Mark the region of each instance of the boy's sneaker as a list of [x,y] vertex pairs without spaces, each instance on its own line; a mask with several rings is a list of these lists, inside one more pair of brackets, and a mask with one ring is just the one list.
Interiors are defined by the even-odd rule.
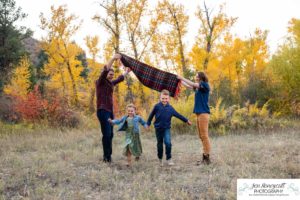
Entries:
[[159,164],[162,168],[163,166],[163,160],[161,159],[159,159]]
[[171,160],[173,159],[169,159],[168,161],[168,165],[171,166],[172,166],[176,164]]

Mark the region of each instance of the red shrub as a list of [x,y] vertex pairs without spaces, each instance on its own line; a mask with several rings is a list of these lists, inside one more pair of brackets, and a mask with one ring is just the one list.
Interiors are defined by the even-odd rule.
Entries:
[[38,89],[38,87],[35,87],[34,90],[29,93],[25,98],[17,97],[16,109],[21,115],[24,120],[31,122],[35,122],[40,121],[40,120],[45,118],[45,110],[47,105],[47,101],[44,99],[42,97]]
[[59,95],[53,91],[49,91],[48,95],[44,97],[41,94],[37,85],[24,99],[19,97],[16,104],[16,108],[17,112],[21,115],[24,120],[30,122],[39,122],[43,120],[47,121],[49,125],[57,127],[57,126],[62,127],[66,126],[67,127],[77,127],[80,121],[75,112],[71,110],[66,102],[63,98],[59,97]]

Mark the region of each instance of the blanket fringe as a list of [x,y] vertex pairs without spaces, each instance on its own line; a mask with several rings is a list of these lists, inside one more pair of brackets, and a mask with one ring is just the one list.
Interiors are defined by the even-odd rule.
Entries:
[[177,100],[179,96],[181,90],[181,86],[182,84],[180,79],[176,88],[175,95],[174,93],[174,98]]

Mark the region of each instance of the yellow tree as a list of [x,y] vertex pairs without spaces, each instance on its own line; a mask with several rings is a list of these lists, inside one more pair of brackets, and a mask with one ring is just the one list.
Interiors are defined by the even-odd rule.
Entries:
[[242,62],[243,75],[245,81],[245,85],[243,89],[241,97],[248,101],[252,103],[258,102],[258,105],[261,105],[267,101],[272,95],[272,88],[273,86],[272,81],[272,77],[268,74],[265,73],[267,64],[269,59],[269,55],[268,48],[266,41],[268,32],[267,31],[263,31],[256,29],[253,35],[250,36],[250,38],[245,40],[245,45],[244,58]]
[[76,22],[77,18],[74,14],[68,15],[66,6],[60,6],[56,9],[51,5],[51,18],[49,19],[45,18],[43,14],[40,15],[41,25],[42,29],[48,32],[47,36],[42,43],[42,47],[45,51],[48,56],[48,62],[44,68],[46,74],[50,76],[50,80],[48,84],[49,87],[53,87],[57,89],[62,88],[63,94],[67,99],[69,96],[69,90],[73,91],[72,92],[71,99],[71,103],[75,105],[75,106],[79,106],[79,102],[78,93],[79,85],[84,81],[80,75],[83,69],[80,62],[76,57],[83,51],[76,44],[71,41],[72,36],[76,33],[80,26],[81,22],[80,23]]
[[[245,91],[254,92],[255,84],[260,84],[263,80],[268,57],[268,48],[266,43],[266,39],[267,33],[256,29],[253,36],[248,39],[243,40],[239,38],[233,38],[229,32],[225,34],[222,41],[215,45],[215,49],[214,54],[217,58],[211,61],[215,63],[207,69],[207,73],[208,73],[212,82],[221,95],[226,95],[226,93],[231,94],[224,99],[231,99],[230,95],[234,95],[239,103],[240,99],[239,93],[242,89]],[[223,100],[224,96],[222,96]]]
[[[212,59],[216,58],[214,54],[216,44],[219,39],[227,33],[228,33],[230,29],[234,24],[236,22],[237,18],[228,17],[224,12],[224,5],[220,5],[219,10],[217,14],[213,16],[211,11],[206,5],[204,0],[204,5],[202,9],[202,7],[198,7],[198,11],[197,11],[196,15],[200,21],[201,25],[198,36],[196,42],[191,51],[190,55],[192,62],[195,66],[194,67],[199,70],[203,70],[206,71],[210,65],[209,63]],[[199,64],[199,58],[202,61]]]
[[182,70],[178,69],[178,66],[175,61],[175,54],[173,46],[174,46],[174,41],[171,35],[166,35],[163,33],[158,32],[153,36],[152,41],[151,50],[154,56],[154,64],[160,68],[172,72],[179,72]]
[[[187,62],[186,58],[185,47],[183,39],[187,32],[187,26],[189,18],[187,14],[185,13],[184,6],[180,4],[177,5],[167,0],[164,0],[158,3],[157,9],[164,23],[161,25],[167,25],[168,32],[164,34],[160,34],[159,41],[164,43],[166,48],[164,52],[168,55],[169,59],[175,61],[176,69],[182,74],[186,75],[187,71]],[[157,39],[159,38],[154,38]]]
[[292,43],[296,48],[300,48],[300,19],[292,18],[289,22],[288,30],[289,34],[293,35],[289,37],[289,41],[290,39]]
[[[126,5],[122,11],[121,16],[125,26],[128,39],[130,44],[130,48],[132,52],[133,57],[138,60],[144,59],[144,55],[148,50],[150,46],[150,42],[156,31],[160,21],[156,14],[152,14],[153,12],[148,9],[148,0],[137,0],[135,1],[131,1]],[[129,77],[127,80],[127,100],[134,102],[133,93],[131,87],[132,83],[137,83],[137,88],[136,90],[142,107],[147,107],[148,104],[146,102],[147,97],[145,93],[146,88],[139,82],[135,82]],[[149,20],[146,19],[149,18]]]
[[30,63],[28,57],[24,56],[26,57],[21,58],[20,62],[14,70],[12,78],[10,81],[10,84],[5,86],[4,88],[4,92],[7,94],[24,97],[26,96],[30,87],[30,69],[29,71]]
[[221,97],[225,103],[235,103],[232,101],[236,100],[238,103],[240,98],[238,91],[239,92],[241,88],[241,83],[243,76],[243,67],[245,56],[245,50],[246,48],[245,41],[239,38],[234,38],[230,33],[226,33],[223,38],[222,42],[216,45],[215,50],[216,59],[211,60],[210,67],[206,70],[210,77],[210,81],[214,86],[214,90],[216,98],[217,99]]
[[[94,15],[93,20],[97,22],[107,30],[109,34],[109,38],[106,44],[104,50],[106,60],[110,59],[113,54],[116,53],[120,53],[121,35],[122,23],[120,17],[120,13],[125,4],[123,0],[108,0],[100,3],[99,2],[100,9],[101,7],[104,11],[102,15]],[[117,102],[115,103],[119,104],[121,96],[119,92],[119,86],[118,84],[115,88],[115,94],[117,98]],[[118,67],[114,66],[116,74],[120,73]]]
[[103,15],[98,15],[98,14],[93,17],[93,21],[94,20],[102,25],[110,34],[111,38],[110,37],[110,42],[114,49],[115,54],[116,53],[120,51],[120,39],[121,35],[120,33],[121,27],[120,14],[121,10],[124,6],[124,2],[119,0],[108,0],[106,1],[98,4],[103,9],[104,9],[105,14]]
[[[268,89],[267,80],[269,83],[272,77],[266,74],[266,68],[269,55],[268,51],[268,47],[266,41],[267,35],[267,31],[263,31],[256,29],[249,39],[242,40],[238,38],[233,39],[231,36],[227,35],[224,39],[223,43],[217,45],[217,52],[219,64],[216,68],[218,68],[218,77],[214,77],[217,82],[225,78],[229,80],[229,84],[230,92],[235,92],[234,96],[238,97],[238,102],[241,103],[241,97],[251,100],[253,103],[257,100],[267,99],[266,98],[267,93],[269,93]],[[212,65],[208,71],[214,68]]]
[[245,41],[246,48],[245,51],[244,67],[245,75],[251,79],[252,78],[257,74],[261,74],[264,70],[266,67],[268,58],[269,58],[268,46],[266,42],[268,31],[263,31],[259,29],[255,29],[253,37],[252,35],[248,40]]
[[[227,77],[230,81],[231,82],[236,82],[239,78],[241,76],[243,59],[245,58],[245,42],[239,38],[233,38],[231,34],[227,33],[224,37],[224,38],[223,42],[217,45],[216,46],[216,55],[218,55],[218,64],[215,68],[214,70],[218,70],[218,74],[217,72],[215,76],[213,76],[213,80],[217,80],[221,77],[219,76]],[[214,66],[211,66],[211,69],[214,68]]]
[[94,37],[88,36],[85,39],[88,50],[93,59],[89,60],[88,59],[89,72],[87,82],[89,89],[90,87],[89,102],[89,108],[90,112],[94,112],[95,110],[94,102],[95,96],[95,81],[99,76],[100,72],[100,68],[98,64],[97,66],[96,59],[96,57],[99,53],[100,50],[98,46],[99,44],[99,37],[97,36],[92,36]]
[[[133,52],[134,58],[139,60],[143,57],[145,52],[146,52],[152,38],[156,32],[159,24],[161,23],[160,17],[153,13],[153,11],[148,9],[148,0],[136,0],[134,1],[130,1],[124,8],[121,13],[122,20],[124,20],[124,24],[126,28],[127,36],[130,43],[130,46]],[[151,18],[146,21],[147,17]]]

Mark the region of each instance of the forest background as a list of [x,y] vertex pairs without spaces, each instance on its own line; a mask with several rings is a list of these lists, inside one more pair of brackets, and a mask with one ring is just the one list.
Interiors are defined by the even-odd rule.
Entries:
[[[99,46],[102,35],[88,35],[84,38],[86,51],[72,39],[83,23],[79,16],[69,12],[67,5],[49,7],[51,15],[40,14],[40,27],[46,34],[40,41],[32,38],[32,30],[15,24],[27,16],[13,0],[1,0],[1,7],[1,73],[0,92],[1,96],[0,115],[2,123],[39,125],[69,127],[95,126],[95,83],[104,65],[114,53],[121,52],[161,69],[193,79],[197,71],[203,71],[207,73],[212,88],[210,102],[212,110],[210,127],[222,134],[229,130],[244,128],[281,126],[283,122],[277,123],[279,118],[298,117],[300,113],[299,93],[300,75],[300,19],[292,18],[287,25],[287,35],[283,43],[279,45],[275,52],[271,53],[267,42],[269,31],[257,28],[246,37],[241,38],[233,34],[232,29],[239,18],[226,15],[226,3],[210,9],[204,2],[197,8],[196,16],[200,27],[191,49],[188,50],[184,41],[188,31],[189,16],[182,4],[169,1],[160,1],[152,8],[147,0],[133,1],[105,1],[97,4],[102,13],[93,15],[94,24],[106,28],[104,46]],[[158,99],[158,93],[147,88],[137,81],[136,76],[132,75],[114,89],[115,113],[117,117],[125,113],[125,105],[132,102],[136,105],[140,114],[145,118]],[[193,93],[182,88],[180,99],[171,103],[183,114],[192,117]],[[122,73],[123,69],[115,66],[117,74]]]

